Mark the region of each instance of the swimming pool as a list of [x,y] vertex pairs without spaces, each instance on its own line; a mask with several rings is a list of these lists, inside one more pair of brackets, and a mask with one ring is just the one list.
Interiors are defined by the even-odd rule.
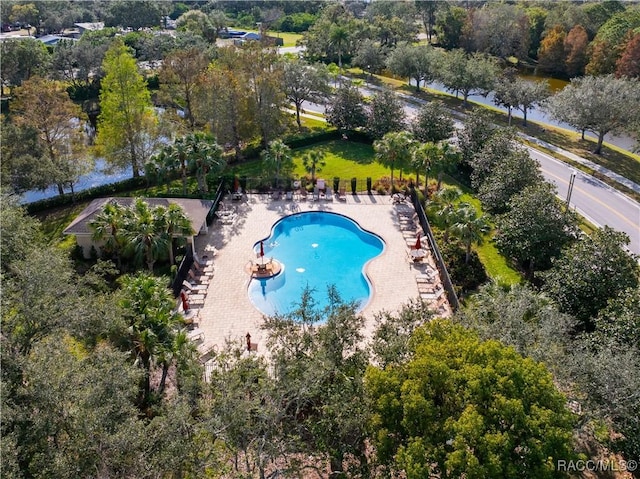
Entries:
[[[313,296],[320,309],[328,304],[327,286],[334,284],[344,302],[357,301],[360,310],[365,307],[371,296],[372,288],[364,272],[365,265],[384,251],[384,243],[380,237],[364,230],[355,222],[346,216],[328,212],[303,212],[288,216],[275,223],[270,236],[263,240],[264,262],[272,258],[282,264],[282,270],[276,276],[266,279],[251,279],[248,290],[250,299],[256,308],[266,315],[285,314],[291,311],[300,301],[303,290],[308,287],[314,290]],[[261,249],[259,240],[254,247],[256,254]]]

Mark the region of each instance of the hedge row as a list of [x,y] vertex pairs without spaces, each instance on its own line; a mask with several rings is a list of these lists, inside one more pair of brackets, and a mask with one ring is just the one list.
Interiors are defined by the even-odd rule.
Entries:
[[[90,200],[101,197],[110,196],[149,186],[148,180],[144,177],[137,177],[91,188],[77,192],[73,195],[67,194],[36,201],[26,205],[27,213],[33,214],[57,207],[66,206],[76,202]],[[343,134],[335,130],[311,134],[301,138],[296,138],[284,141],[290,148],[295,149],[323,142],[342,138]],[[362,132],[348,132],[346,136],[351,141],[355,141],[371,143],[370,139]],[[247,160],[255,158],[260,154],[260,148],[251,144],[243,153]],[[233,183],[233,176],[224,175],[225,183],[230,187]],[[165,197],[189,197],[200,198],[200,196],[166,194]]]
[[95,198],[114,195],[147,186],[147,181],[145,177],[137,177],[120,181],[91,188],[77,192],[74,194],[67,194],[63,195],[36,201],[26,205],[27,213],[32,214],[56,207],[65,206],[80,201],[90,200]]

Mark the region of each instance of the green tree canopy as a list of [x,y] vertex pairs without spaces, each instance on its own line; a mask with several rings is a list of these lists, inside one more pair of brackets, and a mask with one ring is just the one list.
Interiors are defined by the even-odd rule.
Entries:
[[539,163],[531,158],[527,150],[516,148],[499,161],[482,183],[478,189],[478,196],[481,200],[484,208],[492,213],[504,213],[507,209],[508,202],[514,195],[519,193],[526,187],[535,185],[544,181],[539,169]]
[[354,130],[366,124],[366,113],[363,104],[363,98],[358,89],[348,83],[340,86],[336,91],[335,95],[327,107],[326,116],[327,122],[340,130]]
[[66,91],[64,85],[58,82],[45,80],[39,77],[33,77],[16,90],[16,99],[12,106],[14,113],[14,121],[21,126],[34,129],[37,133],[40,146],[35,151],[41,150],[43,155],[33,160],[46,163],[45,176],[32,186],[42,189],[55,184],[60,195],[64,194],[64,187],[73,185],[78,181],[80,176],[89,172],[94,165],[85,158],[86,146],[81,121],[82,113],[80,107],[73,103]]
[[194,47],[186,50],[175,50],[164,58],[162,64],[159,75],[163,100],[169,105],[182,109],[191,130],[195,128],[195,118],[193,113],[196,89],[200,86],[201,78],[212,58],[211,52]]
[[551,259],[559,255],[563,246],[572,241],[577,235],[577,223],[574,215],[568,211],[564,211],[560,203],[555,196],[553,186],[548,183],[540,183],[527,187],[522,191],[511,198],[508,205],[509,211],[497,217],[496,222],[497,233],[495,237],[496,244],[502,253],[509,257],[513,258],[531,274],[533,271],[547,269],[551,264]]
[[611,75],[603,76],[588,76],[572,79],[571,84],[550,98],[548,104],[548,109],[554,118],[568,123],[579,130],[588,130],[597,135],[598,141],[594,152],[600,155],[605,134],[619,132],[629,128],[640,114],[640,83],[639,79],[616,78]]
[[454,122],[451,114],[445,107],[443,102],[439,101],[432,101],[421,106],[411,125],[413,133],[417,140],[424,142],[437,142],[448,139],[453,135],[454,129]]
[[304,102],[313,102],[318,103],[326,100],[330,92],[329,75],[324,65],[310,65],[303,61],[298,59],[285,61],[283,67],[283,78],[285,93],[289,101],[295,105],[298,128],[302,128],[300,117],[300,111]]
[[97,152],[101,153],[112,166],[121,169],[130,166],[134,177],[139,176],[141,169],[153,152],[156,141],[156,116],[153,110],[149,92],[143,77],[138,72],[136,62],[129,50],[124,45],[121,40],[116,40],[107,52],[103,65],[105,76],[101,83],[100,102],[101,111],[98,120],[96,143]]
[[436,78],[439,66],[438,60],[439,56],[432,47],[421,45],[415,45],[407,43],[402,43],[395,48],[388,56],[386,62],[386,66],[392,73],[415,81],[416,89],[419,93],[421,83],[429,83]]
[[4,86],[18,86],[33,75],[45,76],[47,71],[50,58],[45,45],[39,40],[32,38],[23,38],[0,42],[0,85],[2,97],[5,93]]
[[486,96],[493,88],[494,82],[498,72],[498,67],[493,59],[485,55],[477,53],[469,55],[462,50],[453,50],[444,56],[442,65],[439,74],[439,78],[448,90],[455,93],[457,98],[459,92],[463,94],[463,103],[466,107],[468,96],[473,93],[478,93]]
[[562,311],[575,316],[588,328],[594,327],[591,321],[606,306],[608,301],[627,288],[636,288],[640,280],[640,270],[636,258],[625,250],[629,242],[629,237],[606,226],[595,231],[589,236],[581,239],[567,248],[558,256],[550,270],[540,275],[544,282],[544,289],[559,305]]
[[434,320],[414,332],[410,345],[411,359],[404,364],[382,369],[371,367],[366,372],[366,390],[373,403],[374,413],[371,426],[375,433],[374,440],[380,461],[394,470],[401,471],[409,478],[422,478],[434,474],[444,477],[484,478],[489,477],[514,477],[547,478],[556,477],[555,460],[573,457],[571,444],[573,417],[565,406],[566,398],[555,389],[550,374],[542,364],[521,356],[513,349],[494,341],[481,341],[475,333],[443,320]]
[[386,89],[373,95],[368,106],[366,129],[370,137],[376,140],[381,139],[386,134],[390,132],[397,132],[405,129],[405,119],[406,115],[404,111],[403,105],[396,95],[391,91]]

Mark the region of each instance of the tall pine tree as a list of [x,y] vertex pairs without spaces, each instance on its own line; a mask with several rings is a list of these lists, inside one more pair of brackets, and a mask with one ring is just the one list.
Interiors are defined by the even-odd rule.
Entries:
[[132,168],[133,177],[138,177],[141,169],[152,154],[157,137],[156,132],[156,118],[145,80],[138,71],[134,57],[120,39],[116,39],[107,52],[103,64],[105,73],[100,94],[100,106],[101,112],[98,118],[96,145],[97,154],[103,156],[112,167],[119,169]]

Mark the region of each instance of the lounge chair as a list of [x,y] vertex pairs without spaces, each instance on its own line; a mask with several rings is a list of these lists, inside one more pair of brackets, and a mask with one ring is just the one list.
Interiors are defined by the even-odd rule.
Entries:
[[286,200],[293,200],[293,192],[291,191],[287,191],[286,194]]
[[342,201],[346,201],[346,187],[341,187],[339,188],[338,199]]
[[184,280],[183,283],[183,287],[188,290],[191,291],[207,291],[208,287],[209,286],[205,284],[201,284],[195,283],[197,284],[192,284],[186,280]]
[[326,201],[333,201],[333,198],[331,190],[328,186],[326,189],[325,198]]
[[243,197],[242,187],[238,187],[238,189],[232,193],[232,200],[234,201],[238,201],[242,199]]

